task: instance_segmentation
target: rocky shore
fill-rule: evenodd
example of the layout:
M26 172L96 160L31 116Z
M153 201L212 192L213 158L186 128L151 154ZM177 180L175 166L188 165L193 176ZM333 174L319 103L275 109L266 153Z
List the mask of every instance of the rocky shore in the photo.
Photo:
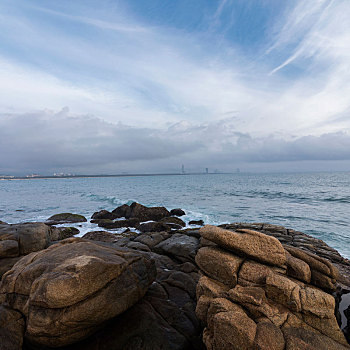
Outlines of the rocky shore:
M110 212L105 210L94 213L91 219L100 228L81 237L75 237L79 230L69 227L70 223L83 222L88 219L76 214L64 213L55 215L43 223L0 224L0 350L30 350L49 349L74 350L203 349L214 350L233 349L320 350L349 349L350 307L346 301L350 288L350 262L322 241L297 231L280 226L261 223L237 223L215 226L206 225L200 228L187 228L181 216L185 214L182 209L167 210L163 207L147 208L138 203L121 206ZM122 233L114 234L111 230L125 227ZM195 222L200 227L204 222ZM64 224L68 227L55 227Z

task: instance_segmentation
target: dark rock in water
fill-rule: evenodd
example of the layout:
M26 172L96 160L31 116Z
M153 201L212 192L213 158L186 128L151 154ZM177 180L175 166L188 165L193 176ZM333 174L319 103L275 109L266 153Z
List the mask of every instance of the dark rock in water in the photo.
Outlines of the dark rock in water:
M43 251L22 258L2 279L0 287L0 299L6 307L18 310L26 318L26 326L25 337L31 343L45 346L58 347L73 343L85 338L101 327L104 322L122 313L138 301L146 292L156 275L155 262L146 256L131 250L113 248L104 244L85 240L78 238L71 238L51 246Z
M8 308L4 306L0 306L0 348L3 350L21 350L22 348L23 339L25 328L25 321L21 314L14 310Z
M189 225L197 225L202 226L204 225L204 221L202 220L191 220L190 222L189 220Z
M99 221L98 226L101 227L108 229L114 229L126 227L131 227L138 228L138 227L140 223L138 219L131 218L131 219L122 220L110 221L106 221L100 222Z
M59 240L60 240L72 237L80 233L79 229L78 229L74 227L57 227L59 228L55 228L60 232L59 236Z
M7 223L5 222L0 220L0 225L7 225Z
M177 217L165 217L158 221L164 223L171 226L172 225L177 225L173 227L179 229L186 226L186 223L184 221Z
M131 210L131 213L130 218L137 218L140 222L147 221L157 221L165 217L169 217L170 216L170 212L164 207L147 207L135 202L130 206Z
M92 231L87 233L81 238L96 241L107 242L112 243L116 241L117 239L117 238L114 234L104 231Z
M85 222L88 220L83 216L78 214L66 213L59 213L61 214L56 214L54 215L49 218L48 219L46 223L51 225L69 223L74 223Z
M170 215L173 216L183 216L187 214L181 209L179 208L175 208L177 209L173 209L170 211Z
M114 215L114 214L106 210L101 210L99 211L94 213L91 217L91 219L110 219L112 220L118 217Z
M123 218L121 217L129 218L131 214L131 209L129 205L125 204L123 205L118 207L112 211L112 213L114 216L114 218Z
M171 230L170 226L165 224L161 222L146 222L148 223L139 224L141 225L137 228L142 232L160 232L164 231L166 232Z

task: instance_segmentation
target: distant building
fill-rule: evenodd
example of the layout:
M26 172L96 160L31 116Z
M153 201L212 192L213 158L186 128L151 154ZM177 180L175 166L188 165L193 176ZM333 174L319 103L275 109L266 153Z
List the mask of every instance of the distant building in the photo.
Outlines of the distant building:
M31 175L26 175L27 178L33 178L41 176L38 174L29 174Z
M206 173L207 175L209 171L208 170L210 169L206 168L205 167Z
M182 165L182 169L181 170L182 174L185 174L185 168L183 164Z

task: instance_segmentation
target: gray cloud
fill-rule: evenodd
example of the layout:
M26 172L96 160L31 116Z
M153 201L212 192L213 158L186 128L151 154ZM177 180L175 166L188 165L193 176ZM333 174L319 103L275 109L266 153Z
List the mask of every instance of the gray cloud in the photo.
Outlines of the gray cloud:
M206 124L192 124L188 122L182 122L171 125L165 129L152 125L148 128L131 127L122 123L112 124L92 116L84 115L71 115L66 108L60 112L44 111L28 114L0 115L0 173L16 173L39 172L45 174L61 171L71 171L77 173L117 173L123 171L145 172L160 171L177 171L183 162L192 170L199 170L205 167L218 168L227 171L233 171L238 165L250 168L252 164L261 164L261 170L269 168L272 163L310 161L350 161L350 135L345 132L327 133L319 136L285 137L275 135L255 137L235 129L234 118Z

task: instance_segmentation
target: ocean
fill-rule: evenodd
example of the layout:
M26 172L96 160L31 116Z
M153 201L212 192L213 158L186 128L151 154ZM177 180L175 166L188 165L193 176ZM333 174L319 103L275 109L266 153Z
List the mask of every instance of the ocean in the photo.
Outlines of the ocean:
M182 218L186 221L202 219L206 224L217 224L237 222L262 222L281 225L304 232L322 240L337 250L345 257L350 258L350 172L345 172L333 173L302 173L256 174L246 173L224 174L185 175L90 178L7 180L0 181L0 220L10 223L33 221L44 221L53 214L64 212L78 213L90 218L94 212L102 209L111 210L122 204L136 201L147 206L164 206L169 209L182 208L188 214ZM98 230L97 225L87 223L76 225L81 231L80 236L91 230Z

